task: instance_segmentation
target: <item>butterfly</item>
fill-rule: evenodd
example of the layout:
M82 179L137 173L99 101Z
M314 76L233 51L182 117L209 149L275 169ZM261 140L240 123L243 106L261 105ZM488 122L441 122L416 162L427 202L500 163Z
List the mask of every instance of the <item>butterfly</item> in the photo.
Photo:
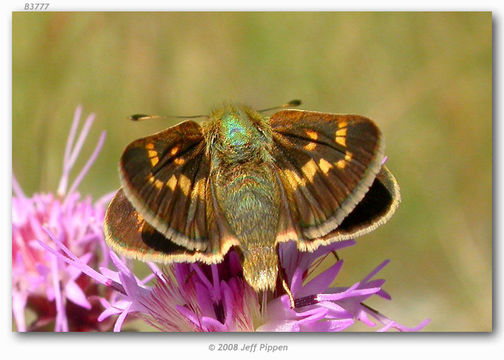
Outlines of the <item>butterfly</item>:
M381 132L371 119L357 115L342 115L285 108L300 104L293 100L270 117L247 106L232 104L224 105L213 110L201 124L190 119L152 135L133 141L124 150L119 165L121 186L107 209L104 228L107 243L114 251L131 258L162 263L185 262L220 263L231 248L238 250L242 264L244 279L256 292L275 289L280 271L278 247L281 242L294 241L300 251L313 251L322 245L363 235L383 224L393 215L400 201L399 185L384 164L384 142ZM134 115L132 120L141 120L149 115Z

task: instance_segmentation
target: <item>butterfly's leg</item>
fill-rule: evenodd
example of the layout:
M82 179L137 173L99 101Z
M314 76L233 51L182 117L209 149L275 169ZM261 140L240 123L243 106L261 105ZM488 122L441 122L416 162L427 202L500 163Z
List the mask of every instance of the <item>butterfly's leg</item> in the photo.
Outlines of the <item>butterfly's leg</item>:
M282 285L288 296L289 297L291 309L294 309L295 307L295 303L293 295L289 288L288 284L287 283L283 277L282 278Z

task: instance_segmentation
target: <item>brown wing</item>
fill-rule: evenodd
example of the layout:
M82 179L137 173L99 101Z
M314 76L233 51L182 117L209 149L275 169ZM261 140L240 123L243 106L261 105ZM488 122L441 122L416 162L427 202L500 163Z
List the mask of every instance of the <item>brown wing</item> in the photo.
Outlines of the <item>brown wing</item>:
M358 237L368 233L387 222L395 212L401 200L399 186L396 180L389 170L384 166L375 179L373 183L364 197L338 227L323 237L306 241L299 241L299 249L306 251L312 251L321 245L325 245L332 242Z
M187 121L153 135L135 141L128 145L123 154L120 161L120 174L124 193L137 212L162 235L174 242L191 250L205 251L210 243L207 220L207 203L209 164L209 160L205 153L205 142L199 125L191 121Z
M270 119L273 132L273 154L290 208L292 220L300 226L302 237L308 239L315 239L323 237L339 226L349 214L363 198L380 170L383 157L383 144L380 131L372 121L364 117L355 115L337 115L295 110L285 110L274 114Z
M111 248L118 253L125 256L143 261L151 261L164 263L179 262L189 262L200 261L208 264L221 262L229 247L224 248L220 251L214 253L210 249L205 252L190 250L167 239L163 235L147 223L143 217L137 212L125 195L123 189L119 189L107 210L104 229L106 241Z

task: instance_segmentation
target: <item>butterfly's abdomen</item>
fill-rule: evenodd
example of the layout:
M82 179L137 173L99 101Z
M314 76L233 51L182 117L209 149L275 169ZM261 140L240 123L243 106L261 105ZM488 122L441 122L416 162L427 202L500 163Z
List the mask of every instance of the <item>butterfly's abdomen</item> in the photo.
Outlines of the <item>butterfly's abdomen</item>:
M242 166L215 174L216 194L217 200L233 232L240 243L240 249L243 256L243 264L244 276L247 281L256 291L275 288L276 283L278 264L275 241L278 228L280 193L271 168L266 165Z

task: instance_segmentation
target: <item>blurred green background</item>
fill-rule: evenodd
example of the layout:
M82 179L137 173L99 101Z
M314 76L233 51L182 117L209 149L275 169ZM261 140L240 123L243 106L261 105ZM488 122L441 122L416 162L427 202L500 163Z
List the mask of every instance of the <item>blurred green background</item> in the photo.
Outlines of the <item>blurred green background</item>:
M129 114L140 113L191 115L208 113L212 107L226 101L237 101L259 108L278 105L295 98L303 99L302 109L365 115L375 120L385 134L389 167L400 183L403 201L396 214L388 224L359 240L358 245L339 253L346 261L337 283L349 284L360 279L386 258L393 260L380 275L388 280L384 287L393 297L392 302L378 299L368 303L401 324L414 326L427 317L433 319L426 331L492 331L492 13L78 13L69 13L13 13L13 90L12 121L13 171L25 192L56 191L61 172L65 143L76 106L82 103L85 117L93 111L98 116L73 175L84 165L102 130L107 130L107 139L101 155L81 185L80 192L96 198L119 187L117 162L124 147L134 139L158 131L175 123L164 120L136 123L125 120Z

